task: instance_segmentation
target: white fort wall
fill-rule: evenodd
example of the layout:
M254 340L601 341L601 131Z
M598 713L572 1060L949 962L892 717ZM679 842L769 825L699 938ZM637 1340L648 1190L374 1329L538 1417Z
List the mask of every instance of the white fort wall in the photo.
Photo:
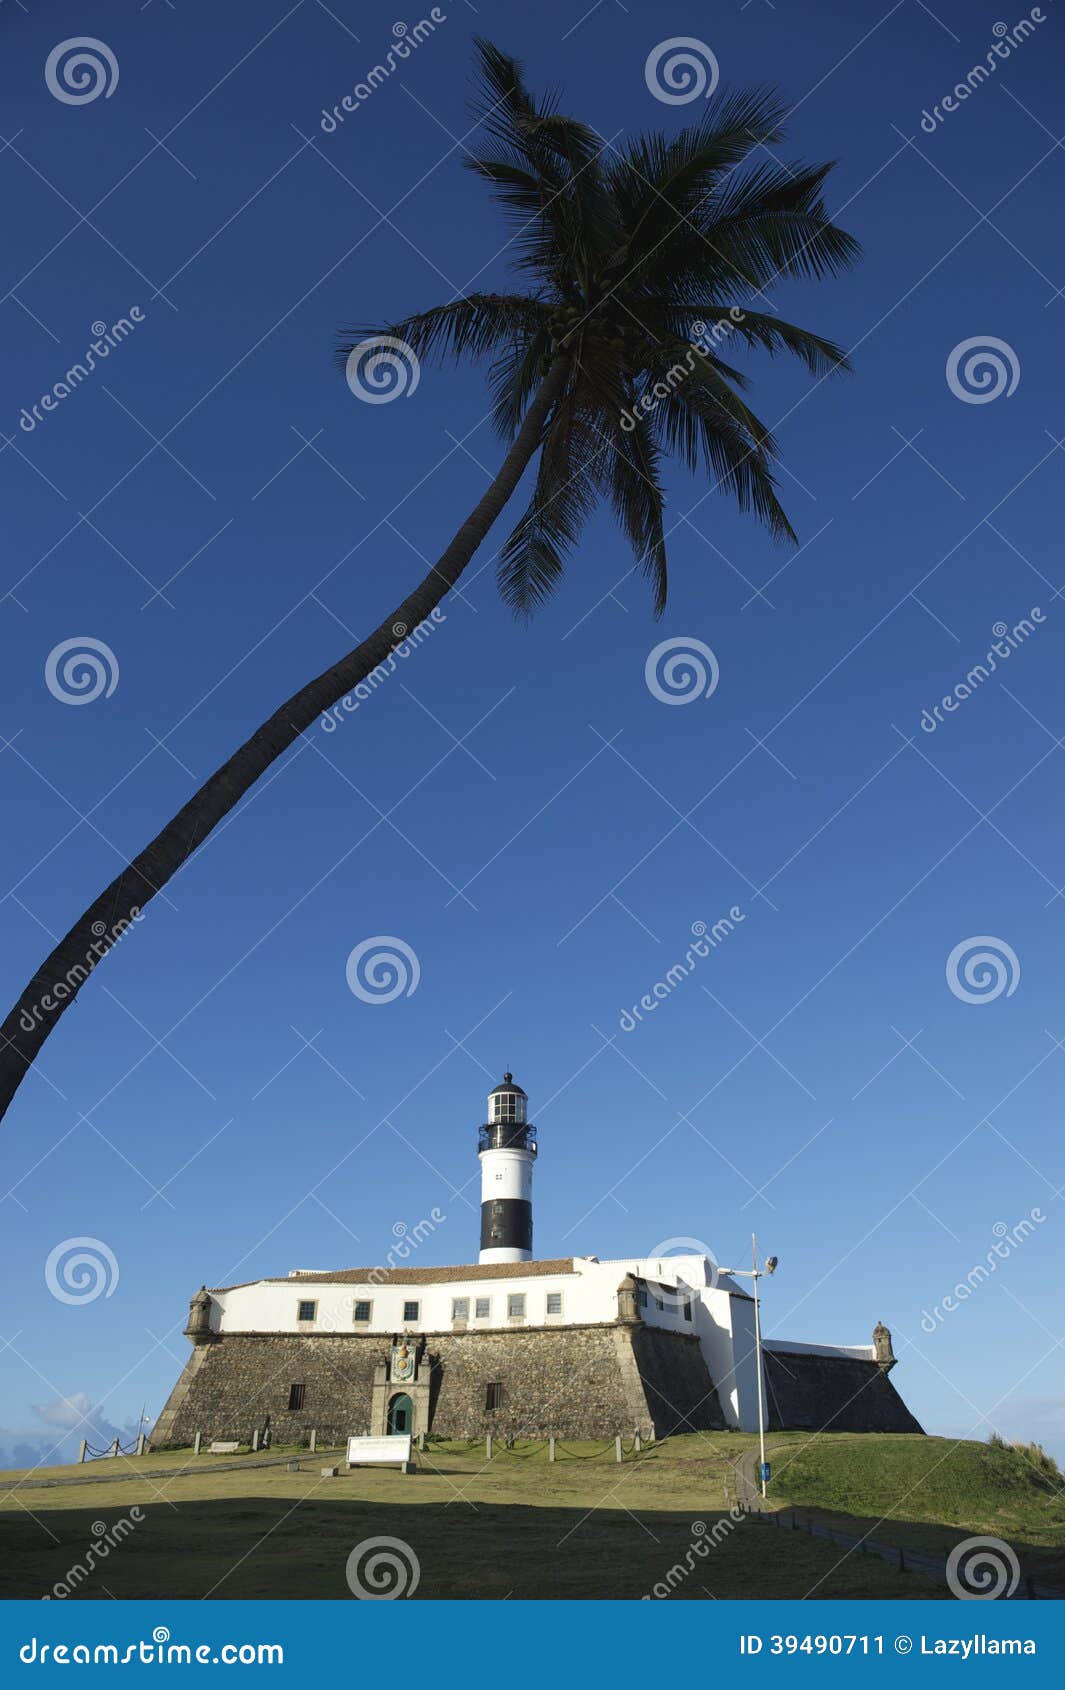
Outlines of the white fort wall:
M211 1326L217 1332L313 1334L428 1332L610 1324L616 1320L618 1283L629 1273L641 1283L640 1317L650 1326L696 1336L727 1423L749 1431L757 1427L757 1383L752 1299L738 1282L721 1275L714 1284L715 1266L702 1256L657 1258L628 1258L605 1261L580 1257L559 1265L559 1272L529 1273L528 1266L499 1264L496 1272L471 1276L433 1280L430 1267L423 1282L390 1282L385 1270L379 1283L369 1276L360 1282L333 1281L297 1270L281 1281L263 1281L212 1291ZM780 1351L873 1360L873 1347L842 1347L786 1343L767 1336L766 1346ZM369 1304L368 1317L355 1320L356 1304ZM301 1304L313 1304L313 1318L301 1318Z
M676 1257L656 1262L633 1259L603 1263L591 1258L576 1258L555 1274L531 1274L521 1265L500 1264L491 1276L450 1277L433 1282L428 1268L424 1282L393 1282L385 1269L378 1283L369 1275L359 1282L335 1281L296 1270L283 1280L264 1281L213 1291L212 1328L219 1331L305 1332L357 1330L384 1334L452 1329L454 1303L464 1299L469 1302L468 1325L490 1328L520 1325L612 1323L617 1317L617 1286L626 1273L659 1281L672 1296L679 1279L693 1286L693 1303L707 1289L704 1259ZM641 1315L649 1324L691 1333L693 1326L677 1303L666 1298L659 1309L652 1286ZM370 1303L370 1319L354 1322L355 1303ZM561 1314L547 1314L547 1296L561 1296ZM314 1321L300 1319L300 1303L315 1303ZM524 1313L510 1314L510 1297L525 1296ZM488 1313L477 1316L477 1300L488 1300ZM405 1305L418 1304L417 1316L405 1316Z

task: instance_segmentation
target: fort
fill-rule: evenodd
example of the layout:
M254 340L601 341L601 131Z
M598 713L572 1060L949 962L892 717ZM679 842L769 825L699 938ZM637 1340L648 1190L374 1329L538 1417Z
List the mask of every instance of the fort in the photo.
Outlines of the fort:
M193 1350L153 1430L153 1446L189 1444L196 1437L248 1440L258 1428L284 1444L304 1441L311 1429L337 1442L352 1434L599 1438L637 1431L644 1437L757 1426L760 1411L769 1429L920 1433L889 1375L896 1364L889 1331L878 1323L869 1345L839 1346L765 1339L756 1330L756 1301L741 1282L749 1270L722 1270L706 1252L601 1260L596 1255L536 1260L533 1254L532 1178L539 1147L523 1090L508 1073L488 1097L488 1121L478 1130L482 1189L480 1260L468 1265L295 1271L284 1277L198 1291L191 1301L186 1333Z

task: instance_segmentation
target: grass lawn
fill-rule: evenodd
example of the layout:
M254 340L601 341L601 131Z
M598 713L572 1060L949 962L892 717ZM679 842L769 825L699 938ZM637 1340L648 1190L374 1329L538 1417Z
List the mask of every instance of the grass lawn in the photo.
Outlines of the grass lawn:
M416 1598L636 1598L657 1593L673 1600L768 1597L942 1598L943 1585L797 1532L776 1532L727 1513L738 1492L736 1464L754 1440L740 1434L701 1434L671 1439L618 1467L602 1445L565 1444L549 1466L544 1445L524 1444L485 1463L483 1449L463 1444L430 1444L415 1476L368 1468L323 1479L328 1456L299 1451L300 1471L276 1467L212 1472L212 1458L201 1455L191 1476L176 1474L192 1457L167 1453L124 1464L130 1475L120 1482L0 1491L0 1595L40 1597L103 1540L93 1522L111 1528L136 1504L145 1516L72 1591L81 1598L351 1598L344 1572L350 1552L366 1538L395 1537L407 1544L421 1566ZM991 1530L1011 1538L1025 1565L1044 1552L1061 1562L1065 1511L1053 1498L1027 1496L1022 1483L989 1491L978 1445L964 1445L960 1462L945 1439L789 1435L773 1438L774 1500L824 1515L849 1531L886 1512L892 1517L875 1535L897 1544L905 1532L929 1532L922 1542L947 1547L968 1531ZM95 1474L93 1467L57 1470L67 1479ZM98 1472L114 1472L119 1464L101 1461Z
M1038 1580L1065 1589L1065 1489L1017 1449L913 1435L872 1438L854 1433L811 1438L799 1433L770 1439L774 1502L794 1505L802 1514L855 1532L872 1529L876 1539L945 1557L957 1542L971 1534L992 1535L1012 1543L1024 1570Z

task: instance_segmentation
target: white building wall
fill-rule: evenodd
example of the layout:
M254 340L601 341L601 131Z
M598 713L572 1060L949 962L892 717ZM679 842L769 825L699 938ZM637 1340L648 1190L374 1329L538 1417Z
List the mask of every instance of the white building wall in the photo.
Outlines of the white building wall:
M295 1272L283 1281L263 1281L213 1292L212 1323L216 1330L281 1332L358 1330L386 1334L401 1330L448 1331L453 1325L452 1302L465 1297L470 1302L470 1326L505 1327L513 1322L507 1311L509 1295L525 1295L525 1324L578 1324L612 1322L617 1316L617 1288L626 1272L653 1281L647 1307L640 1311L649 1324L691 1332L692 1326L674 1297L678 1279L694 1286L693 1298L698 1299L707 1272L701 1257L645 1261L635 1258L603 1263L591 1258L575 1258L573 1272L550 1275L509 1274L504 1263L493 1276L414 1284L376 1283L370 1278L358 1284L320 1282ZM371 1302L371 1321L353 1325L353 1308L356 1301ZM546 1316L547 1293L562 1293L562 1317ZM317 1304L314 1323L299 1321L298 1305L306 1300ZM488 1297L491 1314L479 1320L474 1317L475 1299ZM403 1310L407 1301L419 1304L418 1319L405 1321ZM660 1282L665 1291L662 1310L655 1307L654 1284Z
M758 1384L753 1297L731 1297L729 1314L731 1347L731 1356L727 1378L718 1388L729 1390L733 1417L730 1422L745 1431L758 1430Z
M296 1274L281 1282L267 1281L213 1292L212 1327L221 1332L363 1332L389 1334L400 1331L448 1331L454 1328L453 1305L457 1299L469 1300L468 1326L473 1329L505 1328L511 1325L551 1325L607 1322L616 1318L616 1283L607 1303L601 1283L580 1273L537 1276L508 1276L504 1263L493 1277L416 1284L362 1283L320 1283ZM547 1294L562 1293L562 1316L547 1316ZM354 1322L355 1302L371 1303L371 1320ZM508 1315L509 1297L524 1296L524 1316ZM299 1320L299 1303L315 1303L314 1322ZM489 1315L476 1317L476 1299L489 1299ZM417 1303L417 1319L404 1318L404 1304Z
M860 1346L834 1346L788 1341L763 1335L763 1346L778 1352L809 1354L840 1358L871 1361L876 1359L876 1349L874 1345Z

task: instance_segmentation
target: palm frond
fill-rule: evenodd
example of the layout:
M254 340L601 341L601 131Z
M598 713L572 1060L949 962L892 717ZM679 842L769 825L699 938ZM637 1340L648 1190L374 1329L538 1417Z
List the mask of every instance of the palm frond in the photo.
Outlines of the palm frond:
M665 494L661 484L659 469L661 455L648 420L641 417L630 432L619 429L614 445L611 463L611 492L614 511L620 525L631 543L638 567L650 578L653 588L654 615L659 617L665 609L668 584L664 523Z
M723 337L736 336L750 346L759 346L773 354L787 352L800 359L812 373L819 376L848 371L851 367L845 352L832 341L780 318L753 311L746 307L731 307L719 302L696 301L671 306L677 332L696 332L699 324L704 333L711 332L720 323Z
M418 313L382 329L378 328L343 333L334 358L340 368L344 368L353 348L365 341L388 336L405 342L420 359L434 355L444 358L480 357L501 347L526 343L543 333L548 311L544 301L524 294L476 294Z
M543 330L526 342L516 341L502 351L489 373L492 402L493 424L504 440L510 441L517 431L540 382L545 362L549 356L550 342L547 333Z
M573 550L588 517L597 503L603 448L582 421L572 392L559 406L546 434L530 504L500 551L496 578L503 601L518 615L529 616L550 597L562 576L566 556Z
M675 279L682 284L690 275L716 278L733 287L740 278L751 288L760 290L785 277L821 278L839 273L854 263L860 251L856 240L831 222L820 193L832 164L793 171L774 162L755 167L747 176L727 185L721 196L711 196L693 219L693 233L701 237L702 248L695 247L691 270L683 261L675 262Z
M633 267L648 259L679 223L694 214L710 190L757 147L775 144L782 136L783 103L772 91L758 89L724 94L698 123L669 138L657 132L634 138L613 163L609 173L611 190L622 209L627 237L619 262Z

